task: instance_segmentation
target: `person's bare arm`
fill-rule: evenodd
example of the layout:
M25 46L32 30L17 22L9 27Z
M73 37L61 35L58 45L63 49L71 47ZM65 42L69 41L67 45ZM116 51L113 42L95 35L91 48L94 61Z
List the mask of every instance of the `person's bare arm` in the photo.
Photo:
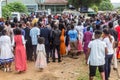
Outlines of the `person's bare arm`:
M108 50L106 46L105 48L105 54L107 55L108 54Z

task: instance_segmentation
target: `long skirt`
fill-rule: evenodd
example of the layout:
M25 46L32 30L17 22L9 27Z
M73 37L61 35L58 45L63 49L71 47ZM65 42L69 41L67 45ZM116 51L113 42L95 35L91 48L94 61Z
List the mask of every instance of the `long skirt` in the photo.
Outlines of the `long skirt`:
M116 54L116 49L114 50L113 59L113 64L114 62L113 68L117 69L118 67Z
M39 52L38 54L37 52L37 57L35 65L36 68L44 68L48 65L47 64L46 58L43 52Z
M117 54L117 59L120 59L120 40L118 43Z
M83 51L82 43L79 39L78 42L78 51Z

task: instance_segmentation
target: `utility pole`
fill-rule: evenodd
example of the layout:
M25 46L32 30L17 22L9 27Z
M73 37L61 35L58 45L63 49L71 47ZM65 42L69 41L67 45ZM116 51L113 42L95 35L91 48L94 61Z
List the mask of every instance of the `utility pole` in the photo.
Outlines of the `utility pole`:
M0 0L0 19L2 16L2 1L4 0Z
M9 0L6 0L6 6L8 2L8 1Z

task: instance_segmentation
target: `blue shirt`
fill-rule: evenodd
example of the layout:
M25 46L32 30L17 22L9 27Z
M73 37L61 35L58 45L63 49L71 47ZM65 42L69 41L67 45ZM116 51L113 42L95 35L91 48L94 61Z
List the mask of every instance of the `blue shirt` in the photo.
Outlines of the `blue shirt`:
M87 30L87 27L84 27L83 32L84 34Z
M25 30L23 28L21 31L21 33L25 38Z
M69 35L70 41L76 41L78 36L78 34L76 30L69 30L68 35Z
M33 27L30 31L30 36L32 41L32 45L37 45L38 44L38 40L37 36L41 35L40 34L40 29L36 27Z

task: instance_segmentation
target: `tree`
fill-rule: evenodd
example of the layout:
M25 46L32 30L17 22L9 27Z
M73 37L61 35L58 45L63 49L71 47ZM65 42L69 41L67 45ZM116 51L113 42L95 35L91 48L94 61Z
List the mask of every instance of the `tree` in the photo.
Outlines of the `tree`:
M5 19L6 18L11 15L11 11L5 6L3 6L2 9L2 15Z
M2 7L2 15L4 18L9 17L10 17L12 11L13 12L20 12L27 13L27 9L25 5L19 2L13 2L15 3L10 3L5 6Z
M15 3L10 3L7 5L5 6L12 12L27 12L27 9L25 5L19 2L13 2Z
M98 12L98 7L95 5L94 4L91 8L96 12Z
M103 1L101 0L68 0L69 4L71 4L77 8L81 7L82 6L88 6L89 7L93 5L98 5Z
M113 6L112 3L111 3L107 1L102 1L102 3L100 3L99 10L105 11L106 10L113 10Z
M110 0L104 0L102 1L110 2Z

